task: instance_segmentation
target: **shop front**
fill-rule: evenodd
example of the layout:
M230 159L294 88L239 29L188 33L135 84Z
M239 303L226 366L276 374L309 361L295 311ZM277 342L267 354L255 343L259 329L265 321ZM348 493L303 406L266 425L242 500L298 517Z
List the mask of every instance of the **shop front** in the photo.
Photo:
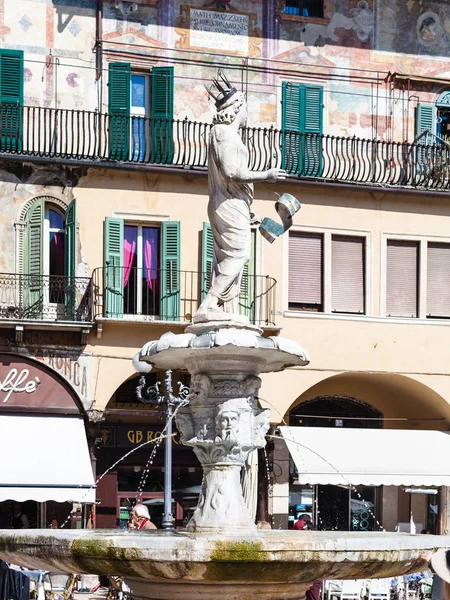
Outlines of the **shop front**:
M450 484L450 467L447 460L450 450L450 437L447 432L427 430L415 430L311 427L280 427L280 432L286 442L293 464L290 486L290 519L292 526L300 514L308 513L318 528L326 530L365 531L385 529L419 533L424 530L439 534L440 496ZM429 461L429 455L423 448L433 448L433 461Z
M165 412L147 407L136 400L136 388L139 383L139 377L133 377L118 388L106 407L106 420L101 424L98 434L97 461L96 465L98 481L97 491L96 528L126 528L129 518L129 514L135 502L142 502L148 505L152 521L160 528L163 510L164 470L164 453L166 440L162 435L165 422ZM173 453L172 468L172 513L175 519L175 527L182 527L190 517L197 504L202 478L202 469L192 449L181 444L175 425L172 440Z
M75 393L60 376L41 363L20 355L1 353L0 361L0 528L53 527L86 527L88 516L88 506L95 502L95 486L81 405Z

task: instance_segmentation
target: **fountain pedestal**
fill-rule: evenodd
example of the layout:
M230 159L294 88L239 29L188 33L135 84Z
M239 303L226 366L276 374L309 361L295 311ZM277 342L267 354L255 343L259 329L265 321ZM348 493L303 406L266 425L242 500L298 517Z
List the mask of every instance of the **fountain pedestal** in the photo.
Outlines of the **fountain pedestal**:
M192 447L204 470L204 475L198 507L187 527L188 531L245 531L250 532L256 529L243 499L240 481L240 473L248 455L253 449L265 447L265 437L270 425L270 410L258 408L258 391L261 386L260 373L280 370L288 366L308 364L309 360L306 352L300 345L278 337L263 338L257 328L238 328L202 324L190 327L188 333L179 335L165 334L160 340L148 343L140 352L140 360L149 362L160 369L187 369L191 375L189 406L179 409L176 414L177 426L184 444Z

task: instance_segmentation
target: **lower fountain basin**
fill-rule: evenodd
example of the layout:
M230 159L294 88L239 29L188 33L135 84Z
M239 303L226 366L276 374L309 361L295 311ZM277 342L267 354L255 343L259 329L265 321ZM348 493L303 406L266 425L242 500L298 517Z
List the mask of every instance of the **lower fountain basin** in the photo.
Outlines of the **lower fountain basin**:
M60 572L90 573L122 575L130 586L134 597L156 600L209 600L219 594L228 600L246 599L291 600L303 598L312 581L318 579L380 578L400 575L423 569L432 553L438 549L450 547L450 536L411 535L379 532L359 533L273 530L261 531L248 535L230 535L153 531L132 532L115 530L0 530L0 559L31 568Z

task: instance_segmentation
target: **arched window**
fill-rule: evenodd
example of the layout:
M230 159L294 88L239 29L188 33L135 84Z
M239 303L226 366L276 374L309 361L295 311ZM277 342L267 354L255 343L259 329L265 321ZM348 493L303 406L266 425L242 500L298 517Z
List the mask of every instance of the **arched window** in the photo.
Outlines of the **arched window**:
M24 302L26 312L35 318L41 315L55 316L49 308L50 305L59 305L65 307L65 316L69 319L74 309L74 287L72 279L76 277L76 218L75 199L66 208L63 203L57 199L46 196L35 198L25 214L22 247L23 252ZM70 314L66 311L70 308Z

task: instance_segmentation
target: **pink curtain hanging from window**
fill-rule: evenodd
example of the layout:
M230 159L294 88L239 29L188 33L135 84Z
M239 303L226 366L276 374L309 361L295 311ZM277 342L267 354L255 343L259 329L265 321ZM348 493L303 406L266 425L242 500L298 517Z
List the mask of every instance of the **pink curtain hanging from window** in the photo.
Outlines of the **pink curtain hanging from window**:
M123 285L125 288L128 283L129 279L136 252L136 247L137 243L136 236L136 227L124 227L124 262Z
M147 282L147 285L150 290L154 290L155 283L158 278L158 258L159 236L159 229L146 227L143 230L143 247L144 269L144 275Z

